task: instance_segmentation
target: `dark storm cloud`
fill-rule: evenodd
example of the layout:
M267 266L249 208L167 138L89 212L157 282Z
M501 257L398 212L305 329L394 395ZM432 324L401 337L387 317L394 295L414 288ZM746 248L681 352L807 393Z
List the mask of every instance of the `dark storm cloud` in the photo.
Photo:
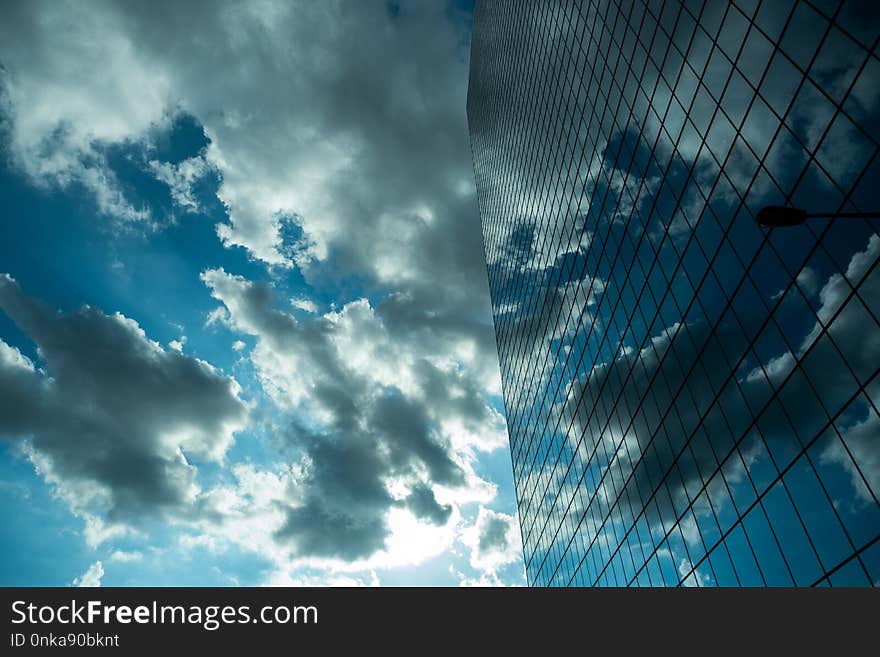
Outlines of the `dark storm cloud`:
M110 522L136 524L141 517L181 510L193 500L196 471L186 458L216 459L222 456L232 439L232 433L243 426L248 411L238 395L238 385L206 363L160 347L149 339L135 322L118 314L109 316L87 305L70 314L58 314L25 295L11 276L0 276L0 307L35 344L44 366L37 369L15 350L0 342L0 434L9 439L28 439L37 464L77 510L103 512Z

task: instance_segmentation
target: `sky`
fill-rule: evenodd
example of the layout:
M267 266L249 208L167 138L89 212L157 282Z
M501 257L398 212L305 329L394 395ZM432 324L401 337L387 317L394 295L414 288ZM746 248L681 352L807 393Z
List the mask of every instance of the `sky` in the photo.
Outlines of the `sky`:
M0 445L0 581L5 585L520 585L525 583L509 451L465 114L471 15L467 2L157 2L149 3L5 2L0 37Z

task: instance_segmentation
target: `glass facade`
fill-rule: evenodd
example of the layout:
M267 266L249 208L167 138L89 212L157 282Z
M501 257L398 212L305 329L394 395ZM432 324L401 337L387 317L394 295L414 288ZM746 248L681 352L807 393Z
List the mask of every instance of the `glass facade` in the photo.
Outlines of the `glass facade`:
M664 1L612 0L553 2L476 0L472 46L468 117L528 580L532 585L862 586L880 583L880 218L812 218L797 226L764 228L754 218L764 206L787 205L817 213L880 212L880 15L874 2L823 0Z

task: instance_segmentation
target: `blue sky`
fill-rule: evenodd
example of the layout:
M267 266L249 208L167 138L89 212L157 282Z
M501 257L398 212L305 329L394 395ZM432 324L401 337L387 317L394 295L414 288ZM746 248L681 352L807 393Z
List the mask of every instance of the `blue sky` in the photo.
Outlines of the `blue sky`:
M470 18L468 3L247 4L127 7L120 3L48 3L11 4L0 33L0 102L2 134L0 284L0 498L0 582L7 585L107 585L412 584L525 583L464 112ZM360 29L379 37L352 41Z
M0 33L0 498L0 583L9 585L524 584L522 547L465 112L471 20L468 2L89 2L6 2ZM809 207L877 207L877 57L856 74L865 46L857 17L827 46L797 90L804 53L788 38L779 52L768 45L782 28L776 3L764 3L748 39L750 56L732 68L723 52L742 43L745 18L716 4L701 20L723 37L714 51L705 33L688 61L707 64L700 88L690 72L639 105L660 156L675 162L663 173L638 130L596 124L595 176L570 175L567 182L609 201L574 200L553 238L536 217L509 211L490 241L489 274L497 279L495 315L504 330L538 338L522 343L533 359L550 355L546 375L507 379L516 406L507 409L524 436L541 414L570 423L570 435L550 431L517 446L530 577L536 583L594 583L577 546L634 530L610 522L600 532L583 520L598 489L585 483L587 471L641 485L650 474L624 463L623 450L663 463L673 452L644 441L654 430L622 437L575 407L603 379L642 382L629 376L638 360L648 375L676 381L670 347L679 357L708 339L708 358L740 362L715 411L682 414L708 427L693 449L729 455L723 467L712 458L670 483L670 502L650 508L636 531L652 540L637 583L813 584L855 550L861 555L823 583L875 582L878 565L878 345L875 334L880 241L871 222L837 222L766 236L745 214L774 201ZM617 256L634 257L634 244L657 262L650 288L671 291L659 305L643 297L637 320L614 314L632 300L632 273ZM508 163L507 181L552 208L546 187L532 191L528 158L545 154L526 140ZM584 435L616 441L612 457L584 466ZM750 436L730 437L778 387L782 392ZM590 324L590 331L546 326L549 308ZM800 2L797 30L816 35L824 19ZM570 499L560 531L544 531L552 504ZM633 564L614 562L600 584L635 578ZM690 506L671 533L662 522L685 499ZM681 307L702 278L699 307L682 318ZM802 432L828 425L800 448L791 413ZM724 364L694 394L702 402ZM760 340L748 347L741 334L760 327ZM712 111L727 78L722 115ZM705 552L723 531L726 548ZM763 98L745 109L755 87Z

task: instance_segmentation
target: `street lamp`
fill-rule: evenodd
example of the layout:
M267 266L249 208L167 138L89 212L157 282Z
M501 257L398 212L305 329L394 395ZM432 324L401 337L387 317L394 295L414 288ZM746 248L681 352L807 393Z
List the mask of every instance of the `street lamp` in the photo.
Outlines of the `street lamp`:
M875 218L880 217L880 213L845 212L823 213L809 213L805 210L786 206L767 206L758 211L755 219L758 224L769 227L782 227L798 225L805 222L809 218Z

